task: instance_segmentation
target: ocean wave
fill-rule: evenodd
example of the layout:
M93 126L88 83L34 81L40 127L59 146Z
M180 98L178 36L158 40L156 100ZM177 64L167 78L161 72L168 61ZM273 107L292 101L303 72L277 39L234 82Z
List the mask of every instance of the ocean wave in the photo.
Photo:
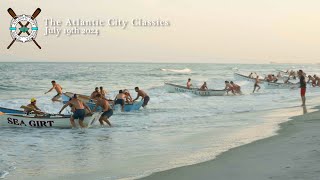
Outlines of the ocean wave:
M161 71L169 72L182 73L190 73L193 71L191 69L187 68L183 69L161 69Z

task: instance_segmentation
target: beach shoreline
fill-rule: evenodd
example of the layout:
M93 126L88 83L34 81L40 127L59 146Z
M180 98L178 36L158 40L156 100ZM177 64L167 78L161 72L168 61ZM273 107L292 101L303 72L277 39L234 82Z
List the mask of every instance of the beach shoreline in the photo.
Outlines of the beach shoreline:
M251 143L236 147L222 153L212 160L205 162L155 173L141 179L146 180L174 179L176 180L183 179L183 180L190 179L226 179L228 180L237 179L249 180L262 179L319 179L320 175L320 161L315 157L320 154L320 142L316 140L320 140L320 134L317 132L320 127L320 107L316 107L317 111L306 114L307 109L300 107L305 114L291 117L289 121L281 123L276 135L255 141Z

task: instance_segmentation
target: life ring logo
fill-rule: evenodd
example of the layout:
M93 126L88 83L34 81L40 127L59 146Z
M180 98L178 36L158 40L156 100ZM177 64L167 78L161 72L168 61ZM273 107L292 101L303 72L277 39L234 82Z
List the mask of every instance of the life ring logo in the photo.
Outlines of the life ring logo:
M40 14L41 10L40 7L36 9L32 16L26 15L25 14L21 15L16 15L16 13L10 8L9 7L8 12L12 18L10 25L10 33L13 40L7 48L8 50L14 43L15 42L20 42L24 43L28 42L33 41L38 48L41 49L41 46L37 43L35 39L37 35L38 31L38 25L36 19L36 17Z

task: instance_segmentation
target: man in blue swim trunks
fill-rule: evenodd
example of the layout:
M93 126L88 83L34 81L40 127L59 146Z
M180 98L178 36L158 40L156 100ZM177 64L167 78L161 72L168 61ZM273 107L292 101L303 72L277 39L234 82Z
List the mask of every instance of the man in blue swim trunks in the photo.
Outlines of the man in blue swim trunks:
M115 105L120 104L121 105L122 113L124 111L125 99L125 95L122 90L119 90L119 93L116 97L114 101L115 102L114 105L115 108Z
M144 91L139 89L139 87L135 87L135 91L138 93L137 96L133 101L134 102L139 99L140 95L144 101L143 105L141 106L145 108L147 106L150 99L150 98Z
M96 100L97 100L95 108L93 109L93 113L100 105L101 109L102 107L103 113L99 119L100 124L103 125L105 124L102 122L106 122L111 128L111 122L110 124L109 118L113 115L113 111L108 102L104 97L103 99L101 94L97 94L96 96Z
M85 128L86 127L83 123L83 121L85 117L86 113L85 109L87 109L89 113L90 114L91 114L91 110L90 109L86 104L79 100L76 94L74 94L74 95L70 101L65 104L59 112L60 115L61 113L66 107L71 105L75 110L73 114L70 119L71 124L74 128L76 127L74 119L79 119L79 124L81 128Z

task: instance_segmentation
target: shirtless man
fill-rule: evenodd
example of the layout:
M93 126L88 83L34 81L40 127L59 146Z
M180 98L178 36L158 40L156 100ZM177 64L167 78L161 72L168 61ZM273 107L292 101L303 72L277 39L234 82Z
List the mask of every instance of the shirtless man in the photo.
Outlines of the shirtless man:
M190 89L192 85L191 83L191 79L189 78L187 82L187 88Z
M308 79L307 83L309 83L311 81L312 86L315 87L316 85L316 79L310 75L308 75Z
M64 105L59 112L59 114L68 106L73 106L71 107L75 110L73 114L70 118L70 122L72 126L73 127L75 128L76 127L74 119L79 119L79 124L81 128L85 128L86 127L83 123L86 113L85 109L87 109L90 114L92 113L91 110L86 104L79 100L76 94L75 93L71 100Z
M273 73L272 75L272 82L276 83L278 80L278 79Z
M97 100L95 108L93 110L94 113L96 109L100 106L102 109L103 113L99 119L100 124L103 125L104 125L103 121L106 122L111 128L111 122L110 124L109 118L113 115L113 111L108 102L104 97L103 99L101 94L97 94L96 96L96 100Z
M26 114L30 114L31 113L43 115L44 113L37 107L36 103L36 99L34 98L33 98L30 100L30 104L27 105L25 109L24 107L24 111Z
M208 88L206 82L204 82L204 84L200 87L200 91L201 90L205 91L209 89Z
M241 87L233 82L232 80L230 83L233 87L235 93L241 94Z
M315 80L317 81L316 85L319 86L320 86L320 77L319 77L316 75L314 75Z
M98 86L97 88L96 86L95 91L93 91L90 97L90 99L95 99L98 93L99 95L100 93Z
M105 91L101 85L100 89L100 93L104 99L105 98L106 98L107 93L106 89Z
M122 90L119 90L119 93L116 97L114 101L116 103L114 105L120 104L121 106L122 112L124 112L125 99L125 95Z
M230 81L225 81L225 89L223 89L227 91L227 95L230 91L235 95L234 88L229 82Z
M44 94L46 94L50 92L54 89L56 90L57 94L58 95L55 95L52 99L52 101L56 101L60 102L59 98L61 97L63 93L62 91L62 87L53 80L54 81L51 81L53 87L48 91Z
M139 99L140 95L144 101L143 105L142 106L142 107L146 107L147 106L150 99L150 98L144 91L139 89L139 87L135 87L135 91L137 92L137 97L132 101L134 102ZM189 80L191 80L190 78Z
M255 79L254 87L253 94L255 92L257 87L258 87L257 91L259 91L261 87L259 86L260 80L259 81L259 77L258 75Z
M123 91L125 96L126 103L132 103L133 101L133 99L128 89L124 89Z

